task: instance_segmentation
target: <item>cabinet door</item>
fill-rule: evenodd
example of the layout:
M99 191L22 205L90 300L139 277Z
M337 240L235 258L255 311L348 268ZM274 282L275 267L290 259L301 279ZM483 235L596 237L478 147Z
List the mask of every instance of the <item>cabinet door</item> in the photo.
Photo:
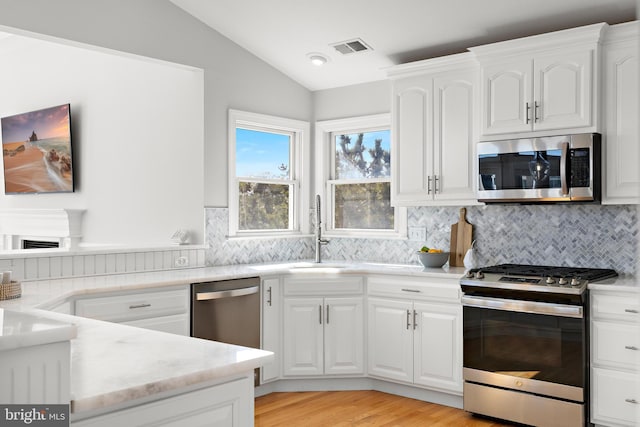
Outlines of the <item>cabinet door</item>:
M473 125L474 121L474 92L475 70L448 73L443 76L436 77L433 82L434 104L434 200L475 200L475 184L477 180L475 173L475 160L473 147L475 142Z
M363 298L359 297L351 298L325 298L324 350L325 366L324 374L364 374L364 341Z
M530 131L532 127L532 118L531 111L526 106L532 107L533 100L532 93L532 62L528 58L506 64L493 65L484 67L482 71L482 135Z
M603 203L637 204L640 191L640 170L637 166L637 160L640 156L640 126L638 120L640 115L639 100L639 85L638 48L637 40L619 45L608 46L605 51L605 94L606 128L605 139L606 179L604 189Z
M283 342L283 375L323 375L323 298L284 298L283 323L284 327Z
M592 125L592 73L594 52L589 50L573 53L565 53L536 57L534 61L534 95L535 103L533 113L534 121L533 126L534 130L547 130L580 127L588 127Z
M267 363L262 366L260 371L261 375L261 382L263 383L280 378L280 362L281 350L280 346L281 340L281 330L280 315L281 311L280 302L280 278L263 279L262 292L262 349L272 351L275 356L273 362Z
M373 376L408 382L413 382L413 353L412 304L409 302L378 298L368 298L368 325L369 329L368 344L368 373Z
M640 382L637 375L626 372L622 372L596 368L592 368L592 374L591 397L592 400L591 405L592 412L591 417L592 422L597 424L621 426L638 426L637 422L640 418Z
M424 76L418 76L395 81L393 89L392 140L392 178L391 203L395 206L418 204L432 198L429 179L433 174L432 168L433 160L432 135L432 81L430 77Z
M414 309L416 314L414 340L414 383L449 391L462 392L462 312L461 307L456 305L441 304L414 303Z

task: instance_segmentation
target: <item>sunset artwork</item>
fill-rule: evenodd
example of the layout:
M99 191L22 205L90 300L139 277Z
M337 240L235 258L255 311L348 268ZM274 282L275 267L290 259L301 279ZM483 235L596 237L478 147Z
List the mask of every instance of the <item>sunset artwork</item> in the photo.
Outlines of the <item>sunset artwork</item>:
M73 178L70 121L70 104L58 106L2 118L1 122L5 189L5 194L67 192L73 192Z

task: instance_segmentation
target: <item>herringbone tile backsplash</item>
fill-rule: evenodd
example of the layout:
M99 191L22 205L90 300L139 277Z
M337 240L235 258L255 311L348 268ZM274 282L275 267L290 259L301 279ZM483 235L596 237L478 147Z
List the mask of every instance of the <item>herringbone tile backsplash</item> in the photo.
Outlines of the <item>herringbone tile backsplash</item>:
M473 225L478 265L491 265L506 262L528 264L602 268L612 268L622 274L635 274L638 255L639 224L637 207L631 205L609 206L572 204L568 205L498 205L472 206L467 208L467 221ZM335 260L419 264L415 253L423 244L448 250L451 224L457 223L460 207L419 207L408 209L408 226L424 226L427 231L426 242L396 239L331 238L330 243L322 248L324 260ZM228 239L228 208L206 208L206 232L209 248L206 253L206 265L214 265L309 260L314 258L314 243L312 238L256 239L252 240Z

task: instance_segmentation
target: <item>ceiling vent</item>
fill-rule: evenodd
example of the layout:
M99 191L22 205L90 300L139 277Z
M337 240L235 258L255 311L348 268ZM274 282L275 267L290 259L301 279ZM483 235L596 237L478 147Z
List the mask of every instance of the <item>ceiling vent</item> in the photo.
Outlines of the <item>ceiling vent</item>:
M358 38L338 43L332 44L330 46L334 47L337 51L344 55L363 52L374 50L362 40Z

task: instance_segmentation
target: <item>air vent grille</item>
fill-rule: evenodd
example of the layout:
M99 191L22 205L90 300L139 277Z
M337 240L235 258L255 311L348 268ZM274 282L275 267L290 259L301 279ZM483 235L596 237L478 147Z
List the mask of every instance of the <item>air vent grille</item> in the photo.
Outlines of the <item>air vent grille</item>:
M363 52L374 50L362 40L358 38L338 43L331 44L337 51L344 55Z

